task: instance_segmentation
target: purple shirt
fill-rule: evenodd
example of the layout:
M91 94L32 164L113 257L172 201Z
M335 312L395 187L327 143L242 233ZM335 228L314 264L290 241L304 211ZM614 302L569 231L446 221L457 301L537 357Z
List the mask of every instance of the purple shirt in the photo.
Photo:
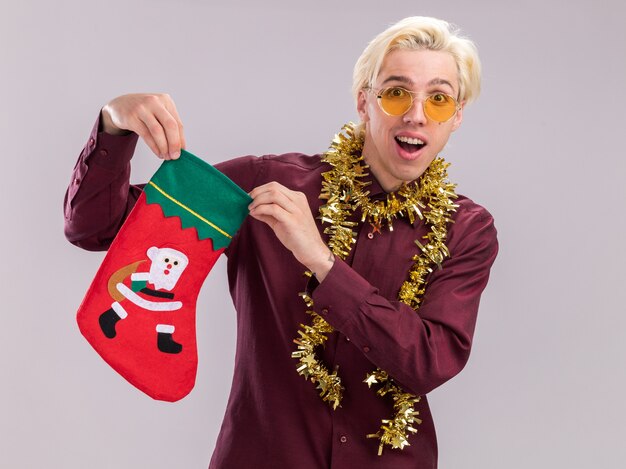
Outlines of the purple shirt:
M490 213L466 197L458 196L458 208L448 232L449 258L431 275L421 308L416 312L396 299L418 249L414 242L427 232L420 219L413 226L405 219L396 219L393 233L384 229L370 238L370 224L359 224L356 244L346 261L337 259L324 281L312 290L315 308L336 330L319 354L330 370L338 366L345 390L341 407L334 411L319 396L313 385L295 372L297 361L291 357L300 324L311 322L299 293L307 288L304 268L278 240L268 226L248 216L227 250L230 292L237 312L237 345L233 383L228 404L210 467L220 469L274 469L435 468L437 464L437 445L434 425L425 395L459 373L468 361L481 293L487 284L489 271L497 253L496 231ZM65 200L65 233L69 241L88 250L106 250L141 192L141 187L129 185L130 162L137 139L136 135L117 137L98 132L98 121L79 158ZM215 166L246 191L272 180L305 193L315 216L320 205L321 172L330 169L319 157L295 154L241 157ZM417 426L418 433L409 437L410 446L401 451L386 446L382 456L377 455L379 441L365 436L378 431L381 421L393 415L390 397L380 398L362 380L378 366L386 371L406 390L423 397L416 407L423 424ZM373 177L370 192L374 198L387 195Z

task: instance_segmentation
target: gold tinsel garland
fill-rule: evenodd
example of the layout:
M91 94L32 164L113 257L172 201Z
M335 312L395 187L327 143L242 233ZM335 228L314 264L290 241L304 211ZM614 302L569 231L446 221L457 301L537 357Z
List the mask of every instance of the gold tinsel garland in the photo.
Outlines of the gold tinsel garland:
M414 263L398 294L398 299L417 311L426 287L426 280L434 265L441 269L441 262L450 254L446 246L447 224L453 221L450 216L457 207L452 200L456 198L455 185L447 181L447 168L449 164L440 158L435 159L417 182L402 185L398 191L388 194L386 201L373 201L369 199L369 192L364 190L369 183L362 180L367 174L367 165L363 163L362 149L363 140L354 124L350 123L343 127L343 132L335 136L329 150L324 155L322 160L330 164L333 169L322 174L323 179L320 198L327 201L319 210L322 223L330 224L323 232L329 235L328 245L334 255L346 260L356 240L356 234L353 229L359 224L350 220L350 215L360 208L362 214L361 222L368 221L377 232L385 223L392 232L392 221L399 216L407 216L412 224L416 218L425 219L430 229L424 237L425 244L415 241L421 252L411 258ZM291 356L299 360L297 371L316 385L322 399L336 409L340 404L344 388L336 369L332 372L317 358L315 348L324 345L334 328L313 310L313 299L306 293L300 293L313 318L311 325L302 325L298 332L300 337L294 341L298 346ZM380 439L378 454L381 455L385 445L401 449L408 445L408 434L418 432L412 425L422 423L414 406L421 397L404 392L385 371L378 369L368 374L364 381L370 387L375 384L381 385L376 394L383 396L390 394L393 400L394 415L391 420L384 419L378 432L366 437ZM312 272L305 272L308 277L312 276Z

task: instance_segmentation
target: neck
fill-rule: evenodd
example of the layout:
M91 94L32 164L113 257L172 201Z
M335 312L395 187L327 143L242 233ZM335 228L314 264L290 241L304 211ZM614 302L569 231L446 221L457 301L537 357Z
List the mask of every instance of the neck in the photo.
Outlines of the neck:
M396 191L406 182L411 182L409 181L404 181L391 177L386 177L383 171L379 169L378 165L376 161L369 158L368 157L365 146L364 146L362 154L365 162L369 167L369 171L376 179L380 185L386 193L391 193Z

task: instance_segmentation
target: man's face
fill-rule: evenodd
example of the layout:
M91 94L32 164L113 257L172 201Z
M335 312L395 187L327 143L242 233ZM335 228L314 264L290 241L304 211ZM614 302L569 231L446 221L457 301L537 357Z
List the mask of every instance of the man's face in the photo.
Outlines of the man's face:
M428 119L423 112L423 100L434 93L443 93L457 98L459 89L457 68L452 55L446 52L425 50L394 50L386 56L373 87L376 92L361 90L358 97L357 109L365 128L363 155L373 174L384 189L388 192L395 190L404 182L409 182L419 178L446 144L451 133L458 128L462 120L462 108L449 121L441 123ZM378 105L376 91L393 86L400 86L415 93L413 104L407 113L401 116L388 116ZM424 144L410 145L411 139L417 139Z

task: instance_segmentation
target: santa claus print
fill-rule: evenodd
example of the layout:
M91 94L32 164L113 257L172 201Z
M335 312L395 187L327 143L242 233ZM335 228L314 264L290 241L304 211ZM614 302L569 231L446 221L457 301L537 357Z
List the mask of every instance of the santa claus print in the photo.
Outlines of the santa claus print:
M117 336L116 324L131 314L157 312L174 312L182 308L182 302L173 300L175 295L172 291L189 262L186 254L171 248L158 248L154 246L146 250L148 259L135 262L120 269L111 275L108 282L108 291L114 301L109 309L100 315L99 320L100 327L104 335L111 340ZM165 353L176 354L182 352L182 345L176 342L173 337L176 328L171 324L159 323L156 327L156 343L158 350ZM150 265L146 271L145 265Z

